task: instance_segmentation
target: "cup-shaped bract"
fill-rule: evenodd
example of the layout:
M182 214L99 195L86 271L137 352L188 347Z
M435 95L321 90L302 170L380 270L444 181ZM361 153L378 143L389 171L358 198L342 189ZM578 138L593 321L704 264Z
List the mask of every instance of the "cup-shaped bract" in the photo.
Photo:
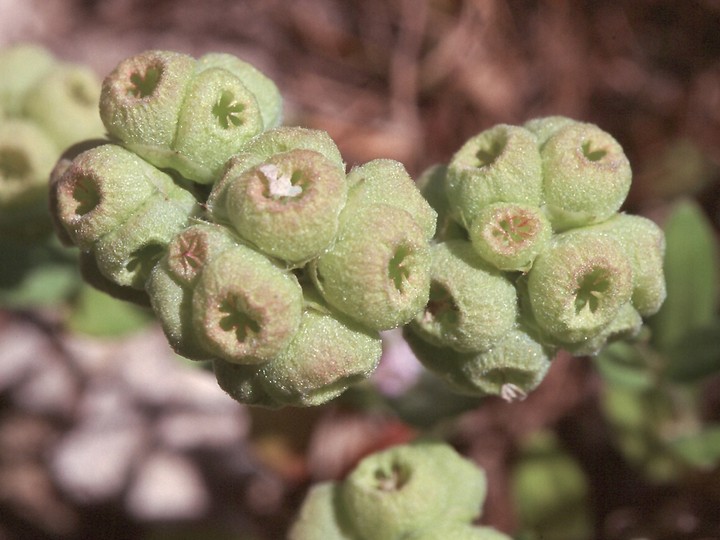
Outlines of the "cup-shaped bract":
M319 291L330 305L372 329L379 330L390 329L409 322L427 303L429 294L430 274L430 253L425 233L409 213L396 207L378 203L367 205L341 214L341 225L338 237L332 247L313 261L311 274Z
M450 347L458 351L470 352L488 349L514 327L518 313L516 292L513 284L499 272L491 267L478 256L469 242L462 240L453 240L431 246L431 279L429 300L424 310L412 320L412 329L423 338L438 346Z
M400 162L388 159L377 159L351 169L347 177L348 189L348 207L352 208L379 203L399 208L407 211L420 226L428 240L434 236L437 222L437 213L422 196L414 182Z
M50 223L47 214L47 185L49 176L57 156L57 151L54 145L40 129L32 123L14 119L0 122L0 231L4 235L22 237L34 234L36 225L43 233L50 229Z
M23 112L26 117L31 119L39 125L57 145L58 149L63 150L75 143L84 140L102 137L105 131L98 112L98 103L100 95L100 82L91 70L82 66L59 64L47 73L25 94Z
M630 164L619 143L610 135L595 125L575 122L560 128L548 138L541 151L543 167L543 191L546 209L555 230L562 230L602 222L617 212L625 200L630 187L632 176Z
M223 390L233 399L243 404L273 409L278 409L284 406L266 392L258 376L261 366L255 365L238 364L215 358L212 363L215 376L219 386Z
M528 274L527 289L532 312L539 326L554 338L563 342L577 343L600 334L605 326L613 320L623 305L630 301L633 287L633 275L630 262L620 243L609 235L597 230L578 228L555 236L547 249L536 258L534 265Z
M340 501L340 485L334 482L324 482L313 485L308 492L303 502L299 512L288 533L288 540L357 540L357 536L353 533Z
M208 68L196 74L189 85L177 122L176 134L172 143L172 152L150 160L157 165L175 168L185 177L204 184L213 182L219 175L223 166L230 156L240 151L245 143L264 129L260 110L254 95L240 80L227 70L219 68Z
M242 364L255 364L265 362L275 357L287 347L299 327L303 305L302 290L295 276L278 268L263 255L246 246L239 245L225 251L210 261L204 268L195 286L192 305L194 326L198 339L212 355L227 361Z
M632 304L641 315L646 317L655 314L663 304L667 293L663 269L665 250L665 237L659 226L649 219L641 216L620 213L596 227L606 232L620 242L629 258L633 272L633 283Z
M23 107L25 93L54 66L55 60L50 52L40 46L28 43L23 43L0 49L0 118L3 114L13 117L21 116Z
M119 285L143 289L153 267L164 254L170 240L187 225L189 219L198 209L195 199L190 193L177 186L162 194L157 193L147 199L144 204L123 223L113 230L96 241L93 249L100 271L107 277Z
M292 150L281 153L246 171L226 185L226 211L229 220L239 235L268 255L296 264L301 264L317 256L328 247L338 233L339 215L345 204L347 191L344 171L333 162L321 154L311 150Z
M485 473L446 444L428 442L393 447L364 458L342 483L341 492L342 504L358 538L365 540L390 540L404 537L440 521L460 521L469 522L479 515L486 491Z
M92 249L96 241L121 225L150 198L156 194L165 197L177 188L171 177L157 169L133 153L117 145L105 144L80 153L56 180L51 184L54 215L75 244L84 250Z
M228 71L237 77L250 91L255 97L261 113L264 129L268 130L279 126L282 120L283 112L283 102L281 94L273 81L252 65L230 54L224 53L208 53L199 58L197 62L197 70L201 71L211 68L221 68Z
M194 75L195 59L188 55L171 51L149 50L123 60L103 81L100 100L100 116L109 134L120 141L126 147L154 164L166 166L176 134L178 121L188 87Z
M446 184L447 194L455 219L468 228L481 209L489 204L497 202L514 202L532 205L540 205L542 198L542 163L535 136L529 131L521 127L499 124L469 139L452 158L448 166Z
M469 230L470 239L474 248L484 259L497 268L504 271L519 271L526 272L530 269L535 258L546 246L552 234L551 224L539 207L516 203L494 203L485 207L478 213Z
M378 333L366 329L345 317L307 307L303 315L298 331L286 349L262 367L259 373L260 380L268 393L280 403L295 406L310 406L322 404L340 395L352 385L368 378L377 366L382 352L381 340Z
M345 166L342 157L335 143L325 131L294 127L281 127L261 133L245 145L242 152L234 155L227 162L223 172L218 181L214 185L207 201L207 206L216 222L229 224L226 196L228 187L243 173L271 159L276 155L296 150L306 150L318 153L337 165L340 170L345 171Z

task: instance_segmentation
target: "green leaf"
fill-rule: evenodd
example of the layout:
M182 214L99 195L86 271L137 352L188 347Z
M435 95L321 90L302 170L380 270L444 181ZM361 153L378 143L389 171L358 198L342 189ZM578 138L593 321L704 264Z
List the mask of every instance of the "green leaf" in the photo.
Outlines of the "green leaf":
M712 425L707 427L697 434L672 441L671 445L675 452L685 461L692 466L700 468L711 468L718 464L720 460L720 425Z
M676 382L685 383L691 383L696 382L708 376L720 371L720 320L716 320L708 325L692 329L677 342L667 353L668 360L667 375Z
M718 250L711 225L697 204L689 200L678 203L664 225L667 245L665 260L665 272L667 288L667 299L658 313L650 319L649 323L653 331L653 343L660 351L667 351L687 335L690 331L708 324L714 319L717 307L718 288L718 273L717 268Z
M620 341L613 343L605 348L602 353L595 358L595 364L598 371L608 384L621 386L631 389L639 390L651 387L655 383L655 379L644 356L638 347L630 343Z
M76 304L67 322L69 330L98 337L118 337L139 330L150 323L153 319L150 311L134 304L116 299L88 285L84 285L80 291Z

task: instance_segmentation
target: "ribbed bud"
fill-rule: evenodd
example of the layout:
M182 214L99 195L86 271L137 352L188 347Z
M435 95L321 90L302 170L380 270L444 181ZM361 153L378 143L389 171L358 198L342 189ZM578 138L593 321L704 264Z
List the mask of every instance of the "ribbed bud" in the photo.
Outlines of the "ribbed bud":
M178 282L188 286L194 285L204 267L215 257L226 250L237 245L237 241L232 236L227 229L218 225L207 223L199 223L184 229L171 240L167 247L167 269Z
M83 250L91 249L96 241L122 224L154 194L165 196L177 188L170 177L132 153L119 146L107 144L85 151L79 155L52 186L56 216L72 240Z
M478 213L469 230L470 239L475 250L488 262L502 271L519 271L526 272L530 269L535 258L549 242L552 232L549 222L539 207L514 203L495 203L485 207Z
M388 159L377 159L352 169L347 177L348 187L348 207L352 208L379 203L399 208L409 213L422 229L427 239L431 239L435 234L437 219L437 214L422 196L414 182L401 163Z
M540 205L542 197L542 163L535 136L524 128L502 124L485 131L468 140L453 157L448 166L446 189L449 201L455 218L468 228L481 209L489 204L497 202L514 202L532 205Z
M538 147L542 148L549 138L561 129L572 124L579 124L576 120L563 116L556 115L545 117L535 118L530 120L523 125L524 128L532 132L537 138Z
M277 127L281 123L283 114L283 102L281 94L274 82L249 63L245 62L230 54L222 53L208 53L197 60L197 70L201 71L211 68L221 68L228 71L238 78L250 91L256 98L262 118L263 125L266 130Z
M528 294L533 314L539 326L560 341L574 343L582 341L599 334L602 330L618 313L622 305L631 300L633 277L631 265L619 242L608 235L598 231L575 229L554 237L549 247L537 257L528 277Z
M366 379L376 368L382 352L382 347L379 334L365 329L347 318L307 307L303 315L299 329L287 348L275 358L263 366L259 373L260 380L268 393L281 403L294 406L309 406L322 404L340 395L350 386Z
M632 175L629 162L618 142L610 135L593 124L572 123L561 128L549 137L542 149L543 175L543 191L548 214L555 230L561 230L601 222L607 219L619 210L629 191Z
M337 233L340 213L345 204L347 190L344 171L320 153L310 150L291 150L274 156L261 164L246 171L227 184L226 199L226 210L228 218L239 235L265 253L292 263L302 263L317 256L330 245Z
M314 261L313 277L318 289L330 305L372 329L379 330L393 328L408 322L421 310L428 300L430 279L430 253L424 232L410 214L398 208L381 204L372 204L341 215L341 227L339 235L333 247Z
M55 61L50 52L39 46L31 44L20 44L0 49L0 117L4 115L15 117L21 116L22 112L25 93L52 68Z
M308 492L304 500L298 516L293 523L288 534L288 540L357 540L357 536L351 532L347 517L344 512L340 500L340 485L334 482L315 483Z
M91 253L81 251L79 255L79 264L80 274L84 282L98 290L107 294L114 298L133 303L139 306L150 308L150 300L145 290L137 289L132 287L119 285L102 274L99 270L95 256Z
M273 409L277 409L283 406L267 393L257 376L260 366L254 365L243 365L216 359L213 362L213 369L219 386L231 397L239 403Z
M95 243L94 252L99 268L104 275L119 285L142 289L153 267L163 255L169 242L175 234L185 227L189 219L197 210L196 201L190 193L177 186L162 194L157 193L147 199L142 206L125 221Z
M642 316L650 316L656 313L662 305L666 297L666 287L663 269L665 249L665 238L661 229L652 221L641 216L620 213L598 226L598 230L604 231L620 242L631 263L633 274L633 283L632 304Z
M430 167L423 172L417 180L416 184L422 196L430 205L437 214L437 220L435 238L440 241L455 239L467 239L467 231L453 218L446 191L446 185L447 166L438 164Z
M608 343L619 340L631 339L637 336L642 329L643 321L640 314L629 301L619 309L618 313L602 330L599 334L576 343L564 343L560 344L563 348L575 356L595 356L601 352Z
M100 103L100 115L109 134L118 139L126 146L152 163L157 164L158 158L165 162L175 139L178 121L185 96L195 70L195 60L190 56L176 52L152 50L124 59L103 81Z
M58 65L39 80L25 95L23 111L26 116L36 122L55 143L58 149L62 150L79 141L102 137L105 131L98 112L98 103L100 95L100 82L91 70L82 66Z
M228 361L243 364L261 363L272 359L288 346L300 323L303 305L302 290L294 276L279 269L264 256L245 246L239 245L225 251L206 265L195 287L192 306L195 330L199 340L213 355Z
M369 456L360 462L341 485L342 506L358 538L369 540L391 540L401 538L441 521L469 522L478 515L486 493L486 481L484 473L471 462L461 456L449 446L437 443L421 443L413 445L397 446Z
M470 352L488 349L514 327L517 315L517 301L515 289L511 282L484 262L474 251L471 244L462 240L454 240L431 246L431 279L429 300L423 312L419 313L412 322L412 328L419 335L435 345L450 347L458 351Z
M240 80L228 71L220 68L209 68L196 74L188 87L184 102L177 121L177 131L171 147L174 152L149 159L158 166L168 166L177 169L183 176L204 184L213 182L219 175L224 164L230 156L240 151L245 143L263 130L262 116L255 97Z
M207 201L207 206L217 222L230 223L227 213L226 195L228 186L234 182L236 178L253 168L271 159L276 155L296 150L307 150L319 153L336 165L338 169L344 172L345 166L339 151L334 142L326 132L296 127L282 127L263 132L245 145L242 152L233 156L229 159L219 180L215 183Z

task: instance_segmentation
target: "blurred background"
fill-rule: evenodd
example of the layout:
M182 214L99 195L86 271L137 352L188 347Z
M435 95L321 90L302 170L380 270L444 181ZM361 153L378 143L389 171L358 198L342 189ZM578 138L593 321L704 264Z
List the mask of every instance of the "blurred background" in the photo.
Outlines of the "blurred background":
M174 356L159 331L140 314L105 305L95 296L82 301L129 324L120 330L98 331L74 314L75 332L64 306L0 306L0 540L20 538L200 538L281 539L311 482L341 477L361 456L427 430L446 439L489 471L490 491L482 521L524 539L541 538L519 506L516 487L519 465L546 455L570 465L559 484L584 501L582 527L542 539L720 538L720 476L715 459L686 474L649 475L631 462L611 436L612 426L602 407L603 378L590 360L558 357L548 378L524 403L507 404L496 399L451 405L451 412L429 426L357 392L329 405L307 410L260 411L243 408L222 393L211 374ZM634 181L625 209L663 222L677 200L693 200L714 243L720 223L720 0L517 0L39 0L0 0L0 47L27 41L43 45L61 60L89 65L102 79L121 59L149 48L171 49L197 56L213 51L230 52L252 63L275 80L285 98L285 123L327 130L336 141L349 167L381 156L400 160L415 178L431 164L446 162L467 138L497 123L519 124L533 117L560 114L597 124L621 142L633 165ZM385 358L372 383L382 395L395 397L414 387L420 369L395 334L386 335ZM720 420L720 385L716 375L703 380L701 422ZM415 393L416 400L432 401L436 395ZM532 485L547 482L530 474Z

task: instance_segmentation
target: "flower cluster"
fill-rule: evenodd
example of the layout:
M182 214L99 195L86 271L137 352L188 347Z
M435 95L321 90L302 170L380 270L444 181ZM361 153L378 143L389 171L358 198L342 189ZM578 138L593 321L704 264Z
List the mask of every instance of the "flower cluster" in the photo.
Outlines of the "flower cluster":
M336 144L325 132L281 125L282 99L273 81L248 64L227 54L209 54L199 59L175 52L149 51L122 61L102 84L99 113L111 139L58 163L52 176L52 206L61 237L81 249L84 275L92 284L115 295L152 306L173 349L187 358L212 361L219 385L240 402L272 407L318 404L337 396L353 383L366 377L375 369L381 353L380 331L407 324L427 303L430 289L430 241L435 231L436 215L401 164L382 158L354 168L348 173Z
M661 230L649 219L619 212L630 188L631 168L622 148L610 135L593 125L558 116L533 119L523 126L497 125L469 139L447 164L430 168L419 181L423 193L439 213L437 237L431 252L432 263L430 301L407 328L406 337L422 363L461 392L478 395L498 394L509 400L521 398L541 382L557 349L563 348L576 355L596 355L608 341L633 336L641 329L642 317L656 313L666 296L663 272L664 238Z
M321 538L331 540L388 540L400 538L411 540L510 540L508 536L490 527L473 526L472 522L478 517L485 499L487 487L485 473L445 443L419 442L412 444L392 447L364 458L342 482L327 482L314 485L309 492L289 533L290 540L308 540Z
M0 50L0 236L10 239L32 239L51 230L47 216L47 179L60 154L70 145L88 138L101 136L104 130L97 112L100 84L91 70L82 66L59 62L45 49L32 45L17 45Z

